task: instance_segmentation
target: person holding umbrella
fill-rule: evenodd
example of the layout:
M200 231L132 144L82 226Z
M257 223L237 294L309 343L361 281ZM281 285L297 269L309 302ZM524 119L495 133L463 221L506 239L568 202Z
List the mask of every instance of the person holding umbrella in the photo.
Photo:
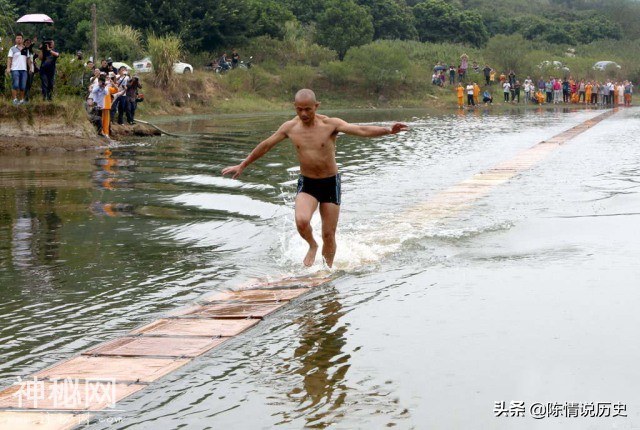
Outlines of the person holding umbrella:
M55 49L55 42L50 39L44 42L41 48L41 63L40 67L41 87L44 101L45 100L51 101L54 87L54 83L56 68L56 62L60 54Z

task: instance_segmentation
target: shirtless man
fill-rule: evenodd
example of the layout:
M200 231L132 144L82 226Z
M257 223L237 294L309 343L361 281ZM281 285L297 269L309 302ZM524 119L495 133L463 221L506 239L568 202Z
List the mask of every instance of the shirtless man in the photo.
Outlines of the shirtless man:
M337 135L341 132L352 135L366 137L374 137L397 133L408 128L405 124L396 123L391 128L375 126L363 126L350 124L338 118L332 118L315 113L320 104L316 99L315 94L310 89L302 89L296 93L294 104L297 116L281 125L274 134L259 144L241 164L223 169L222 175L231 174L234 179L238 177L246 167L264 155L278 143L287 138L291 140L296 149L300 165L300 172L295 203L295 218L297 229L300 235L309 245L309 249L304 259L305 266L311 266L314 262L318 247L312 233L310 222L313 214L319 205L322 222L323 256L328 266L332 266L336 250L335 234L339 216L341 191L341 181L335 157L335 144Z

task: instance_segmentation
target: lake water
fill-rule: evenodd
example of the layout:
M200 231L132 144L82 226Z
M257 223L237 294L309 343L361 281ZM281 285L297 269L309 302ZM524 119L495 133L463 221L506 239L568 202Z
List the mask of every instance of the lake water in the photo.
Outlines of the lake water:
M512 429L640 429L640 345L637 341L640 314L640 110L633 108L620 111L556 150L535 167L498 186L468 209L417 227L404 218L406 211L442 190L602 112L582 110L513 111L497 115L482 110L440 115L415 110L330 112L349 121L376 124L397 120L409 123L411 130L400 135L369 139L339 137L336 154L343 177L343 199L333 280L250 330L118 404L119 411L105 412L92 428L143 429L373 428ZM124 145L106 151L66 154L0 155L0 382L2 386L156 318L211 291L237 287L252 280L311 274L324 269L320 262L308 270L301 265L307 247L294 230L293 207L298 170L294 149L285 140L236 180L220 177L221 168L236 163L292 114L248 116L199 117L158 121L160 127L191 138L160 137ZM532 417L529 408L534 403L624 403L627 417ZM495 417L496 402L525 402L526 417Z

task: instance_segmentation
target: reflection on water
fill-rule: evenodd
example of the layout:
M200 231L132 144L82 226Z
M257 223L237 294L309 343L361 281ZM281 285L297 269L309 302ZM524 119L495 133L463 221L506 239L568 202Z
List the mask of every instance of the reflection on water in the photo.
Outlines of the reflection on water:
M324 427L329 423L323 422L326 411L338 409L344 404L346 389L344 379L349 367L350 354L345 354L342 350L346 343L345 336L347 329L346 325L336 325L344 313L340 303L335 297L335 291L329 291L325 297L320 310L312 315L305 315L295 322L301 325L300 336L300 346L295 349L293 359L300 362L300 366L294 372L302 377L302 384L293 388L289 394L291 401L297 405L292 412L284 412L284 422L288 422L293 417L304 416L308 427Z
M338 232L337 278L318 295L296 304L296 309L264 321L263 328L204 358L192 367L124 404L122 428L232 427L240 421L247 427L377 428L384 426L419 427L425 421L437 428L475 428L475 423L432 418L430 403L443 408L438 392L449 400L456 384L462 393L477 392L489 405L494 399L480 388L500 385L472 373L475 364L490 374L484 364L464 362L475 354L488 357L501 341L496 340L483 352L481 343L496 330L481 311L501 272L517 293L521 269L556 264L556 279L572 275L562 271L588 262L605 250L624 249L624 233L612 236L616 246L600 243L597 221L624 224L638 212L639 149L629 143L640 129L635 110L622 111L555 152L538 166L503 185L469 209L433 223L418 223L402 219L403 213L446 188L598 113L589 111L517 111L499 116L482 109L437 116L418 111L343 112L339 115L353 122L384 123L396 119L410 124L411 132L369 140L339 136L337 159L343 175L343 204ZM286 140L236 180L220 177L221 167L238 162L288 115L210 118L166 123L162 126L181 133L205 133L198 139L157 138L96 153L0 157L0 315L0 381L3 385L186 303L211 290L237 286L251 279L314 273L322 267L301 268L305 245L295 232L292 213L298 167L293 149ZM611 260L630 279L627 255ZM474 354L454 349L460 343Z

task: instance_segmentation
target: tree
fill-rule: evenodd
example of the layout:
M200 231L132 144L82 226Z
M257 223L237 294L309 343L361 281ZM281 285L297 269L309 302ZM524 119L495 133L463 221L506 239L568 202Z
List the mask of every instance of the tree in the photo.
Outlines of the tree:
M333 0L328 3L325 11L319 16L317 26L317 35L318 43L328 47L336 51L341 62L349 48L366 44L372 41L374 31L371 16L366 9L350 0L345 1L341 0Z
M460 14L460 31L458 35L454 40L461 42L467 42L475 46L480 47L485 45L489 38L488 32L479 13L470 11L465 11Z
M417 38L417 33L415 28L413 15L403 0L359 0L360 5L367 7L373 19L374 31L374 40L381 39L389 39L412 40Z
M414 6L413 11L416 23L415 25L420 41L427 42L425 41L433 42L447 40L451 40L456 34L459 28L460 22L460 13L453 5L436 0L427 0Z
M254 36L267 35L276 38L282 38L284 35L284 24L291 21L295 21L296 19L293 13L281 3L273 0L253 0L250 4L253 16L249 36Z

